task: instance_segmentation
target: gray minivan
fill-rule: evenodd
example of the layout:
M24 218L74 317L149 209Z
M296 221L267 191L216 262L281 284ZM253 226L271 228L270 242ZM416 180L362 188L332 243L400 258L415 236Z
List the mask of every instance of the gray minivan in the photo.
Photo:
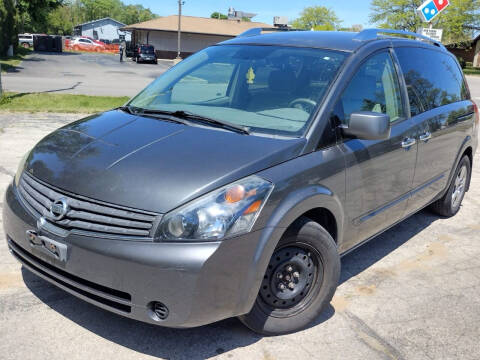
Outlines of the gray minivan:
M417 34L387 30L365 30L360 33L293 31L264 34L256 28L236 38L198 52L167 71L124 106L74 122L46 136L23 158L13 183L8 188L3 208L3 223L10 252L29 270L76 296L112 312L138 320L170 327L194 327L237 315L250 329L263 334L282 334L303 329L327 307L335 291L340 276L340 257L426 206L442 216L456 215L470 183L472 160L477 147L478 113L456 59L439 43Z

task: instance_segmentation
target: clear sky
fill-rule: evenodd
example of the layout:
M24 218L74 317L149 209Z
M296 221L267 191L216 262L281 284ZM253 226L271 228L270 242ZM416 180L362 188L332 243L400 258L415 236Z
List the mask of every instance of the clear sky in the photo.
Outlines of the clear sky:
M209 17L212 12L217 11L226 14L231 5L237 10L259 14L252 21L265 22L272 25L273 20L273 16L286 16L291 20L296 18L304 7L311 6L320 5L332 8L343 21L342 25L347 27L353 24L362 24L364 27L369 25L368 17L370 8L370 0L323 0L319 1L305 0L185 0L182 13L186 15L196 16ZM140 4L150 9L155 13L161 16L172 15L178 13L178 0L122 0L127 4Z

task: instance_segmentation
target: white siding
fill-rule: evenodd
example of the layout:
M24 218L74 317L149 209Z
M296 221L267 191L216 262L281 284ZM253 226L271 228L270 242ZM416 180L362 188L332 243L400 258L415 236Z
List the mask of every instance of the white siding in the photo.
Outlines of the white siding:
M101 20L103 21L98 21L88 24L82 25L82 36L88 36L94 38L94 31L96 31L98 35L98 39L105 39L110 40L119 39L118 29L123 26L111 20ZM130 34L126 32L126 40L130 42ZM119 32L122 34L124 32Z

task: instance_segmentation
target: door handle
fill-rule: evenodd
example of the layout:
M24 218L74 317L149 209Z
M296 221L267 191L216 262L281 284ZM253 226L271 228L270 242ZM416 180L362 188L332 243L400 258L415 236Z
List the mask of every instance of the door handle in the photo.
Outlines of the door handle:
M416 144L416 142L415 138L405 138L402 142L401 144L402 148L406 148L407 150L412 146Z
M432 135L431 133L427 131L427 132L424 133L419 136L419 140L424 141L422 142L426 142L431 139Z

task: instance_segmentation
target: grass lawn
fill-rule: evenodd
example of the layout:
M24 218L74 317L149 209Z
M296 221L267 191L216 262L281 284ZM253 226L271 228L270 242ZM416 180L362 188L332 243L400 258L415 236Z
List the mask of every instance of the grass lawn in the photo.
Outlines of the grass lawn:
M126 97L93 96L66 94L40 93L14 93L10 92L5 94L0 100L0 111L37 112L81 113L92 113L99 112L114 108L122 105L130 98Z
M8 70L14 69L15 67L19 65L26 55L28 55L31 51L30 49L26 49L22 47L17 47L15 54L13 57L0 57L1 68L2 72L6 72Z
M463 68L464 74L469 75L480 75L480 68L476 68L469 66L467 66L464 70Z

